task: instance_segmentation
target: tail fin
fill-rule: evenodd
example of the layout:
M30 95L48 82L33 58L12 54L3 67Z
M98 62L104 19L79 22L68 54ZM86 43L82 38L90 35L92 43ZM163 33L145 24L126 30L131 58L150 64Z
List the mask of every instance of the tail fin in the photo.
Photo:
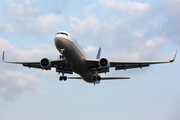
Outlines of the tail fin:
M96 59L100 59L101 53L101 47L99 47L98 53Z
M3 50L2 60L4 61L4 52Z

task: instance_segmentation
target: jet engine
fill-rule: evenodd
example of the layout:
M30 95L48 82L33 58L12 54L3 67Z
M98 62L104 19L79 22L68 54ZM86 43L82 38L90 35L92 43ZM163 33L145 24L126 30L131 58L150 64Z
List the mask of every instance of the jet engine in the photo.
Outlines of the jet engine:
M40 62L40 64L42 68L43 69L47 70L51 70L52 65L50 60L46 59L48 58L43 58Z
M101 58L98 64L99 64L100 67L107 72L109 72L110 65L108 60L105 58Z

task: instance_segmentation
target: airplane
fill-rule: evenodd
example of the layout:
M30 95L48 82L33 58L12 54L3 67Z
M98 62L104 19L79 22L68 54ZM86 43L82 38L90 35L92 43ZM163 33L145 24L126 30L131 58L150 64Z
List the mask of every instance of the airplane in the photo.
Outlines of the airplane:
M170 63L174 62L174 61L176 57L177 51L176 52L173 59L172 60L162 61L127 61L113 60L109 60L105 58L101 58L101 48L99 48L96 59L92 59L88 57L70 33L64 31L60 31L56 33L54 40L55 45L57 49L61 54L58 59L54 60L49 60L51 59L44 58L39 61L20 62L10 61L5 61L4 57L5 53L3 50L2 60L7 63L20 64L21 64L25 67L42 69L43 70L51 70L51 68L55 68L57 72L63 74L59 78L60 81L64 80L65 81L67 80L67 76L64 75L67 74L73 74L73 72L79 74L80 77L68 77L68 79L82 79L88 83L99 84L101 80L125 79L131 79L128 77L102 77L98 74L103 73L108 73L111 67L115 67L115 70L124 70L128 69L137 68L147 67L153 64Z

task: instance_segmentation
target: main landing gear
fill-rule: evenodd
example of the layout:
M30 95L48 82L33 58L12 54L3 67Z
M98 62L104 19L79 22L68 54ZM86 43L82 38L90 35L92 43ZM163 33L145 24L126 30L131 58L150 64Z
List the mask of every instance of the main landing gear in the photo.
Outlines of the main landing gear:
M96 80L100 81L101 79L101 77L99 76L96 77L95 75L93 78L93 81L97 81Z
M96 76L93 77L93 81L100 81L101 79L101 78L98 74L98 69L94 70L94 71L96 75Z
M101 79L101 77L99 76L96 77L96 76L93 77L94 85L95 87L95 84L99 84Z
M64 80L65 82L67 80L67 76L60 76L59 79L60 81Z
M64 70L63 68L62 74L63 75L59 77L59 80L62 81L62 80L66 81L67 80L67 76L64 76Z
M67 80L67 76L64 76L64 66L62 69L62 76L59 77L59 80L62 81L62 80L66 81Z
M94 71L96 74L97 75L93 77L94 85L95 87L95 84L99 84L101 79L101 78L98 74L98 69L94 70Z

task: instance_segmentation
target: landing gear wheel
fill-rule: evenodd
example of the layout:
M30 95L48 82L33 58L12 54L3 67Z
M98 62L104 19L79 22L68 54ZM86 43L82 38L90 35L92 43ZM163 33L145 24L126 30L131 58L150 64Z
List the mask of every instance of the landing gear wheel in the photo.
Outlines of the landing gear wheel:
M60 75L59 80L62 81L63 79L62 75L61 77Z
M64 76L64 81L68 80L67 79L67 76Z
M93 79L93 81L97 81L96 80L100 81L101 79L101 77L99 75L98 77L94 76Z
M99 77L98 75L97 80L100 81L101 79L100 75Z
M93 80L94 81L96 81L96 77L94 75Z
M64 80L65 82L67 80L67 76L60 76L59 79L60 81Z
M59 57L60 59L64 59L64 55L60 55Z

